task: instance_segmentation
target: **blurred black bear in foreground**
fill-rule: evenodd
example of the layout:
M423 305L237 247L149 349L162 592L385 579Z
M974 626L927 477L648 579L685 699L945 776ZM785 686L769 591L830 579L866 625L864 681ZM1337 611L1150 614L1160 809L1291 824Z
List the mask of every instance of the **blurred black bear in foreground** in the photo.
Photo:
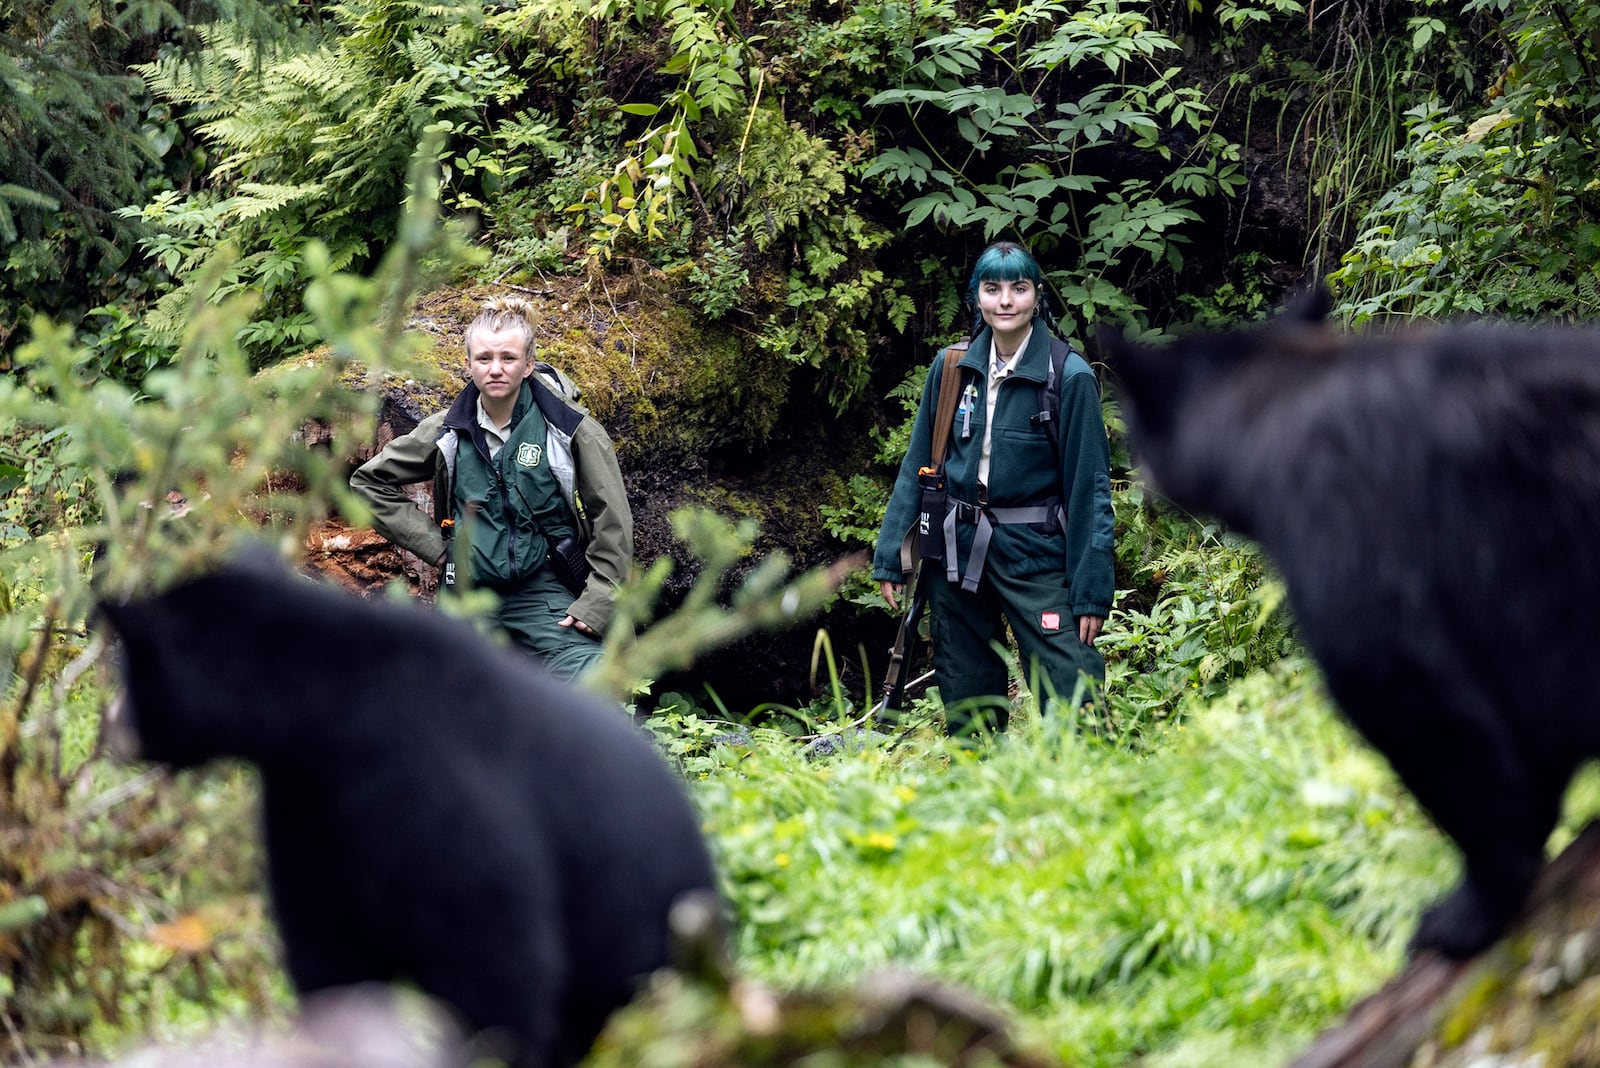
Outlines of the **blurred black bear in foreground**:
M1420 328L1390 335L1340 336L1321 323L1332 302L1324 290L1265 327L1150 347L1105 338L1124 414L1148 475L1164 495L1183 508L1213 514L1261 544L1286 578L1293 613L1337 703L1463 852L1466 873L1458 888L1423 916L1412 947L1466 957L1494 942L1523 907L1567 785L1579 765L1600 753L1595 667L1600 631L1600 333L1582 329L1480 324Z
M462 623L422 608L367 602L251 560L141 602L100 607L122 640L129 720L142 757L184 768L223 756L249 760L260 769L271 896L291 978L301 994L362 982L408 979L458 1011L468 1025L509 1043L515 1064L573 1064L586 1052L610 1012L630 1000L643 977L668 961L668 909L686 892L713 890L714 876L695 813L671 769L621 710L555 681L527 657L495 646Z

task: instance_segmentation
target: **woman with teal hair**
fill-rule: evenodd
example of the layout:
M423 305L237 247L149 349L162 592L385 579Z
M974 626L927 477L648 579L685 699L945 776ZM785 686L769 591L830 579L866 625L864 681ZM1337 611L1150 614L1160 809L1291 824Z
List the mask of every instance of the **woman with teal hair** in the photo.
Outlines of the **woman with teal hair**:
M922 571L930 617L934 671L950 734L1004 729L1009 717L1008 673L1001 653L1008 625L1017 642L1023 675L1044 708L1052 696L1078 705L1092 700L1104 682L1104 662L1093 646L1110 609L1114 591L1109 452L1095 375L1085 360L1055 334L1039 265L1024 247L1011 242L996 242L979 254L967 292L974 311L973 335L958 359L959 391L943 461L944 515L931 517L920 537L924 557L934 550ZM877 543L873 573L891 607L899 607L925 502L918 471L929 464L944 372L942 351L927 377L907 454L902 462Z

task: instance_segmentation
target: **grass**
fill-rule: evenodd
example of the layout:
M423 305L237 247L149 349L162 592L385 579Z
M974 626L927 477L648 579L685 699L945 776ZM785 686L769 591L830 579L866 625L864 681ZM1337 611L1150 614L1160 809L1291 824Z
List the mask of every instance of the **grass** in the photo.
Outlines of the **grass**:
M982 750L963 749L926 730L853 752L808 761L792 738L758 728L747 745L706 745L712 725L685 716L678 755L719 862L735 921L738 969L779 989L839 989L891 963L966 987L1007 1014L1021 1042L1072 1065L1166 1068L1285 1064L1351 1004L1393 975L1419 909L1455 881L1456 854L1406 795L1382 760L1349 732L1329 707L1312 666L1293 657L1249 676L1128 745L1082 736L1024 709L1009 733ZM196 900L219 944L208 984L148 938L126 949L130 1003L121 1027L94 1030L94 1044L115 1049L135 1032L171 1040L227 1017L276 1016L290 1000L268 957L263 917L236 896L222 912L208 893L177 893ZM645 1046L664 1063L778 1063L758 1058L685 1061L703 1039L711 1010L680 1004L623 1035L635 1042L594 1063L641 1064ZM1555 849L1600 808L1600 774L1590 771L1575 784ZM237 795L238 774L196 781L198 802Z
M789 741L757 731L752 746L686 762L738 919L738 965L747 973L782 987L838 986L891 962L967 986L1012 1015L1022 1038L1076 1066L1278 1064L1397 968L1417 910L1454 881L1455 854L1403 792L1382 760L1354 738L1329 710L1312 667L1293 659L1242 681L1137 752L1083 737L1025 713L995 745L978 754L924 732L890 745L808 763Z

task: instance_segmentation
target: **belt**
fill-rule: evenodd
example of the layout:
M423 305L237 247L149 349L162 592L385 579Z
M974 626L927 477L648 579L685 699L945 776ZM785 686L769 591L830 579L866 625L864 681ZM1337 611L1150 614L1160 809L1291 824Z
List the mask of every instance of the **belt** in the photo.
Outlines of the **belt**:
M1060 504L1014 507L988 507L971 504L953 499L949 501L943 525L947 581L960 583L960 589L970 592L976 591L981 577L994 525L1036 524L1049 522L1060 514ZM976 529L971 552L965 573L959 572L955 533L957 523L976 524Z

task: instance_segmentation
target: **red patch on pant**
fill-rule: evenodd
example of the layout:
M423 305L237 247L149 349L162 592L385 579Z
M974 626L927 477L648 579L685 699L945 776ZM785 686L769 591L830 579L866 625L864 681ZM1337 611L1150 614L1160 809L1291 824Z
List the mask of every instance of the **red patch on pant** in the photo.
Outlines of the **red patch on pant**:
M1057 612L1044 612L1041 616L1041 629L1045 631L1059 631L1061 628L1061 615Z

